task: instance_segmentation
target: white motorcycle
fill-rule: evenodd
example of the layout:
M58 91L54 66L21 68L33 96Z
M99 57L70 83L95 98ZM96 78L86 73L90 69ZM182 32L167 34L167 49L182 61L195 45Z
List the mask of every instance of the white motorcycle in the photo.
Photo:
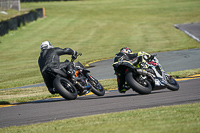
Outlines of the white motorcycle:
M148 59L146 55L141 55L140 58L138 58L136 59L141 61L134 61L136 62L140 62L139 65L135 66L137 65L135 64L130 61L122 61L114 63L113 64L114 69L121 72L125 74L125 81L126 81L128 86L140 94L147 94L151 93L152 90L158 90L167 88L170 90L175 91L179 90L179 85L175 79L164 71L159 61L156 57L156 55L150 55L153 57L150 59Z

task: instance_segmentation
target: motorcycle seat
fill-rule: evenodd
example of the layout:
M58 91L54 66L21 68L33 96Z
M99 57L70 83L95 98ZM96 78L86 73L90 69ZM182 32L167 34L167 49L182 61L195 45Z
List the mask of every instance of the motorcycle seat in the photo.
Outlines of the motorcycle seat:
M67 77L67 74L62 71L62 70L55 68L51 68L51 71L55 73L59 74L65 77Z

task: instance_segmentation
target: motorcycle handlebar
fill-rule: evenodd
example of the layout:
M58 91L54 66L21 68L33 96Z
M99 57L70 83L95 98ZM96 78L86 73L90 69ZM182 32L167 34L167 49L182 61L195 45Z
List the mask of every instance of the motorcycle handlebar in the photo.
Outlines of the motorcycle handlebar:
M78 53L77 56L81 56L82 54L83 53Z
M157 54L151 54L150 57L147 57L145 54L143 57L146 61L150 61L154 59L155 56L157 56Z
M76 52L78 53L75 55L76 56L72 55L71 60L71 62L75 62L73 61L76 60L78 56L81 56L83 54L81 53Z

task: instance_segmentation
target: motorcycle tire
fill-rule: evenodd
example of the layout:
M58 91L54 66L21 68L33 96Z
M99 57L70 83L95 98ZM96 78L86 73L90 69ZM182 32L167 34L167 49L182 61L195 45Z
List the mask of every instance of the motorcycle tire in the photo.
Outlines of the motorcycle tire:
M178 91L179 89L179 85L175 79L171 77L169 77L171 78L167 77L167 84L166 85L169 90L174 91Z
M89 82L91 85L92 89L91 90L95 95L100 96L104 96L105 95L105 91L103 87L98 81L99 80L97 80L92 77L93 78L89 80Z
M134 79L132 72L130 72L126 74L125 79L128 85L135 91L140 94L150 94L152 90L152 87L149 81L147 80L145 80L146 85L145 86L136 81L136 79Z
M68 100L72 100L76 99L78 94L77 95L77 91L74 85L68 80L64 78L60 77L56 77L53 82L53 85L58 93L64 98Z

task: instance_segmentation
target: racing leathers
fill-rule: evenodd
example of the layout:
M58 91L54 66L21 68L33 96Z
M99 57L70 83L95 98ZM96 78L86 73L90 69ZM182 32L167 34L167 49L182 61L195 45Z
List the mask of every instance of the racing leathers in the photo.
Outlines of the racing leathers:
M54 88L53 87L53 79L47 71L48 70L51 68L64 69L65 69L68 75L73 79L74 79L73 70L73 64L70 62L60 62L59 56L67 54L70 55L72 55L73 58L76 58L77 52L78 51L75 51L70 48L60 49L62 48L54 47L56 48L44 49L45 50L41 51L40 56L38 60L39 68L40 66L40 71L43 77L45 83L48 89L51 94L55 94L56 92Z

